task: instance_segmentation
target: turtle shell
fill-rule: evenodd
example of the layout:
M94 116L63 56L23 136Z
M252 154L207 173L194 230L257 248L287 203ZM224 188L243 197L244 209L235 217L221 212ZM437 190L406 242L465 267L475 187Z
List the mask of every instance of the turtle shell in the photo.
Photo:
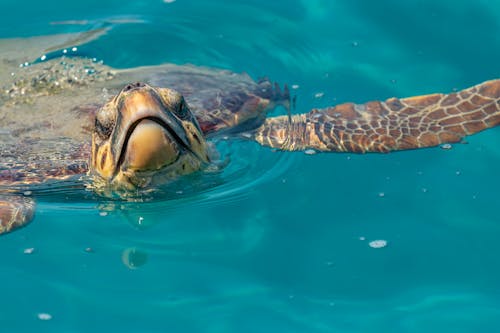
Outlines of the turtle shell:
M264 121L267 111L279 103L287 103L288 91L282 91L265 79L255 82L246 74L189 65L166 64L155 66L117 70L90 59L64 56L62 47L83 43L98 37L103 32L99 30L81 35L66 35L21 39L1 40L0 65L0 77L3 83L0 98L0 187L40 183L50 179L64 179L74 175L83 174L87 171L90 151L90 133L93 127L95 111L115 95L128 83L142 81L154 86L168 87L179 91L184 97L198 121L203 132L208 136L226 131L240 131L258 126ZM50 60L39 56L52 50L52 56Z

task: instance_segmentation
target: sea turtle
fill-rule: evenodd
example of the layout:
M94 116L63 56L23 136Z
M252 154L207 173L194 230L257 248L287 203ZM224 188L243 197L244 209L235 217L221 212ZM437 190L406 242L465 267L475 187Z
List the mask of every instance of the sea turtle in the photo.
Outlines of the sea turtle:
M211 164L212 158L208 142L216 136L240 133L264 146L290 151L304 150L363 153L372 152L386 152L435 146L440 144L458 142L465 136L500 124L500 80L492 80L458 92L370 102L363 104L348 103L322 109L315 109L303 114L267 117L268 111L279 105L289 106L290 100L289 91L265 79L255 81L246 74L189 65L164 65L121 70L115 70L91 59L55 56L73 51L66 46L82 44L103 32L95 31L82 35L64 35L0 41L0 77L3 87L0 97L0 233L6 233L27 224L33 217L35 205L29 193L30 188L39 184L84 174L88 186L103 195L122 195L139 189L150 188L185 174L206 168Z

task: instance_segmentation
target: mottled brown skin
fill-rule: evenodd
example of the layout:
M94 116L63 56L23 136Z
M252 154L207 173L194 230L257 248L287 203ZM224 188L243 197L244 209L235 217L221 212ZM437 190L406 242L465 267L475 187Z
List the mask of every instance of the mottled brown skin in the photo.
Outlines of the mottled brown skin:
M0 234L6 233L24 226L33 218L35 203L31 198L20 197L18 196L8 197L0 195Z
M86 185L107 196L118 190L125 198L127 192L160 184L179 176L201 169L211 162L205 139L216 135L244 132L263 145L286 150L306 150L353 152L385 152L434 146L446 142L459 142L463 137L500 124L500 80L490 81L462 91L445 95L438 94L354 105L350 103L293 116L292 121L286 116L265 119L268 111L279 105L289 106L290 97L287 89L281 89L266 79L256 82L246 74L189 65L181 66L171 64L122 70L114 70L104 65L80 58L54 59L19 68L19 64L46 53L48 45L66 45L68 38L73 43L84 42L77 36L48 37L3 41L0 50L0 187L0 235L28 224L34 214L34 200L29 198L32 186L49 180L80 179L80 175L89 174Z
M286 116L266 119L268 111L279 105L288 106L290 98L287 88L281 89L266 79L256 82L246 74L190 65L167 64L156 66L117 70L100 63L78 57L49 59L18 67L53 51L88 42L99 37L106 30L95 30L87 33L0 40L0 235L28 224L34 214L34 201L29 197L35 185L51 180L70 179L69 186L74 186L74 180L93 188L104 196L118 190L125 194L132 189L153 186L186 173L201 169L210 161L205 140L217 135L244 132L261 144L285 150L315 149L319 151L364 152L384 152L432 146L447 142L458 142L465 136L499 124L500 80L490 81L463 91L446 95L432 95L356 105L349 103L294 116L291 123ZM122 87L131 82L145 82L150 85L132 85L131 89ZM87 173L92 177L79 177Z
M314 109L308 113L293 116L291 123L286 115L263 120L267 110L276 104L283 103L287 92L282 93L265 82L267 88L260 90L270 96L260 96L248 89L246 85L240 86L241 94L232 94L233 98L222 99L215 105L199 104L200 100L193 99L194 108L190 108L182 95L175 90L155 87L140 83L129 84L97 111L92 132L92 148L90 154L90 173L93 177L95 189L104 194L118 190L128 190L154 185L200 169L210 161L204 136L230 129L251 130L254 139L262 145L287 150L310 150L361 153L370 152L386 152L435 146L439 144L458 142L465 136L500 124L500 80L492 80L456 93L427 95L400 99L392 98L383 102L375 101L359 105L348 103L324 109ZM29 159L30 153L13 149L12 153L3 150L3 156L12 158L12 166L5 165L0 173L0 184L35 182L42 179L67 177L85 171L87 167L81 156L86 156L85 149L76 149L68 155L76 158L74 166L63 164L53 170L42 164L43 160ZM34 204L33 199L1 195L0 200L0 235L26 225L33 218ZM27 155L27 163L20 163L14 158ZM43 175L36 171L41 167L45 168ZM14 172L16 164L21 166L18 172Z
M103 195L115 195L118 191L120 197L126 197L130 189L151 186L165 182L180 175L198 170L209 162L195 145L205 146L205 137L228 131L242 131L258 127L265 119L267 112L276 105L288 103L288 90L282 91L266 79L256 82L246 74L189 65L180 66L171 64L122 70L115 70L104 65L80 58L55 59L19 68L19 63L30 59L18 60L20 49L25 50L31 46L54 44L54 38L38 37L24 41L6 41L0 49L0 75L2 88L0 92L0 204L1 234L23 226L30 222L34 214L34 201L27 197L34 186L38 187L48 181L65 181L62 186L73 186L77 181ZM115 132L125 133L128 126L127 121L134 117L134 111L149 106L151 112L175 113L171 108L183 95L189 102L184 109L194 117L192 122L184 120L173 133L186 132L183 144L167 135L154 121L148 120L140 124L132 134L126 160L131 165L121 165L117 170L111 167L119 161L116 145L121 141L110 142L106 138L94 138L94 147L91 155L90 136L96 137L95 114L101 121L106 110L120 115L119 127ZM143 91L131 102L115 104L118 100L125 100L126 93L121 92L127 82L147 82L157 87L170 87L176 90L153 88L164 104L158 104L159 99L151 99ZM46 52L43 48L31 55L31 60ZM8 50L12 43L15 47L13 53ZM193 152L199 152L198 158L193 158ZM156 144L143 146L150 140ZM80 177L89 173L92 177ZM192 154L184 153L190 149Z
M391 98L383 102L375 101L359 104L347 103L323 109L313 109L309 113L293 116L291 124L286 116L270 118L255 132L255 140L263 145L284 150L300 150L311 149L322 151L364 153L369 152L386 152L436 146L440 144L460 142L466 136L500 124L500 80L491 80L456 93L444 94L434 94L400 99Z

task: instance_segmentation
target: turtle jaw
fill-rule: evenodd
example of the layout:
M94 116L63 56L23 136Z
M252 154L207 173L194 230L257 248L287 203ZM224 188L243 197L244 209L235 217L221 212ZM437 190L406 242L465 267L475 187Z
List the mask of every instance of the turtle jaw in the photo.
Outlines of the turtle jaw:
M149 87L145 85L132 89L125 89L114 99L105 106L102 111L103 115L112 114L107 118L113 118L113 128L107 139L99 138L98 127L100 126L96 120L96 129L93 134L93 149L91 165L93 174L97 174L107 184L114 188L134 189L149 186L152 182L157 183L160 178L163 183L167 179L198 170L204 163L208 163L205 141L199 142L202 135L194 117L180 118L176 112L179 102L184 103L182 96L174 91Z
M175 162L181 153L182 143L169 133L173 131L164 125L159 119L151 118L146 118L139 120L130 127L125 138L114 173L116 173L120 170L160 170L164 165L169 165Z
M160 119L148 117L137 121L128 131L118 159L118 162L110 182L113 188L118 189L129 189L143 188L152 184L162 183L179 175L197 170L201 167L202 162L198 159L196 155L177 135L172 129L164 124Z

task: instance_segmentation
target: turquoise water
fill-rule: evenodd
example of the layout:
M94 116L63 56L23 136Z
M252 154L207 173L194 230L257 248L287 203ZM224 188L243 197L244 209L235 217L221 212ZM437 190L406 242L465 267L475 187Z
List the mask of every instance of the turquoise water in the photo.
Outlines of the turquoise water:
M279 153L238 139L216 143L221 153L231 161L221 173L185 179L183 192L147 203L119 203L97 202L66 193L41 196L36 217L28 227L0 238L0 332L495 332L500 330L499 192L500 129L490 129L447 151L439 148L379 155ZM127 2L111 0L76 2L2 1L0 38L80 31L112 25L110 33L80 48L81 54L96 57L113 67L124 68L168 62L197 64L247 72L254 78L266 75L279 82L298 85L296 113L345 101L363 102L372 99L452 91L500 76L500 5L495 1L324 1L320 0L262 1L141 1ZM387 240L387 246L379 249L368 246L371 240ZM80 25L50 23L78 19ZM50 315L51 320L40 320L40 314Z

